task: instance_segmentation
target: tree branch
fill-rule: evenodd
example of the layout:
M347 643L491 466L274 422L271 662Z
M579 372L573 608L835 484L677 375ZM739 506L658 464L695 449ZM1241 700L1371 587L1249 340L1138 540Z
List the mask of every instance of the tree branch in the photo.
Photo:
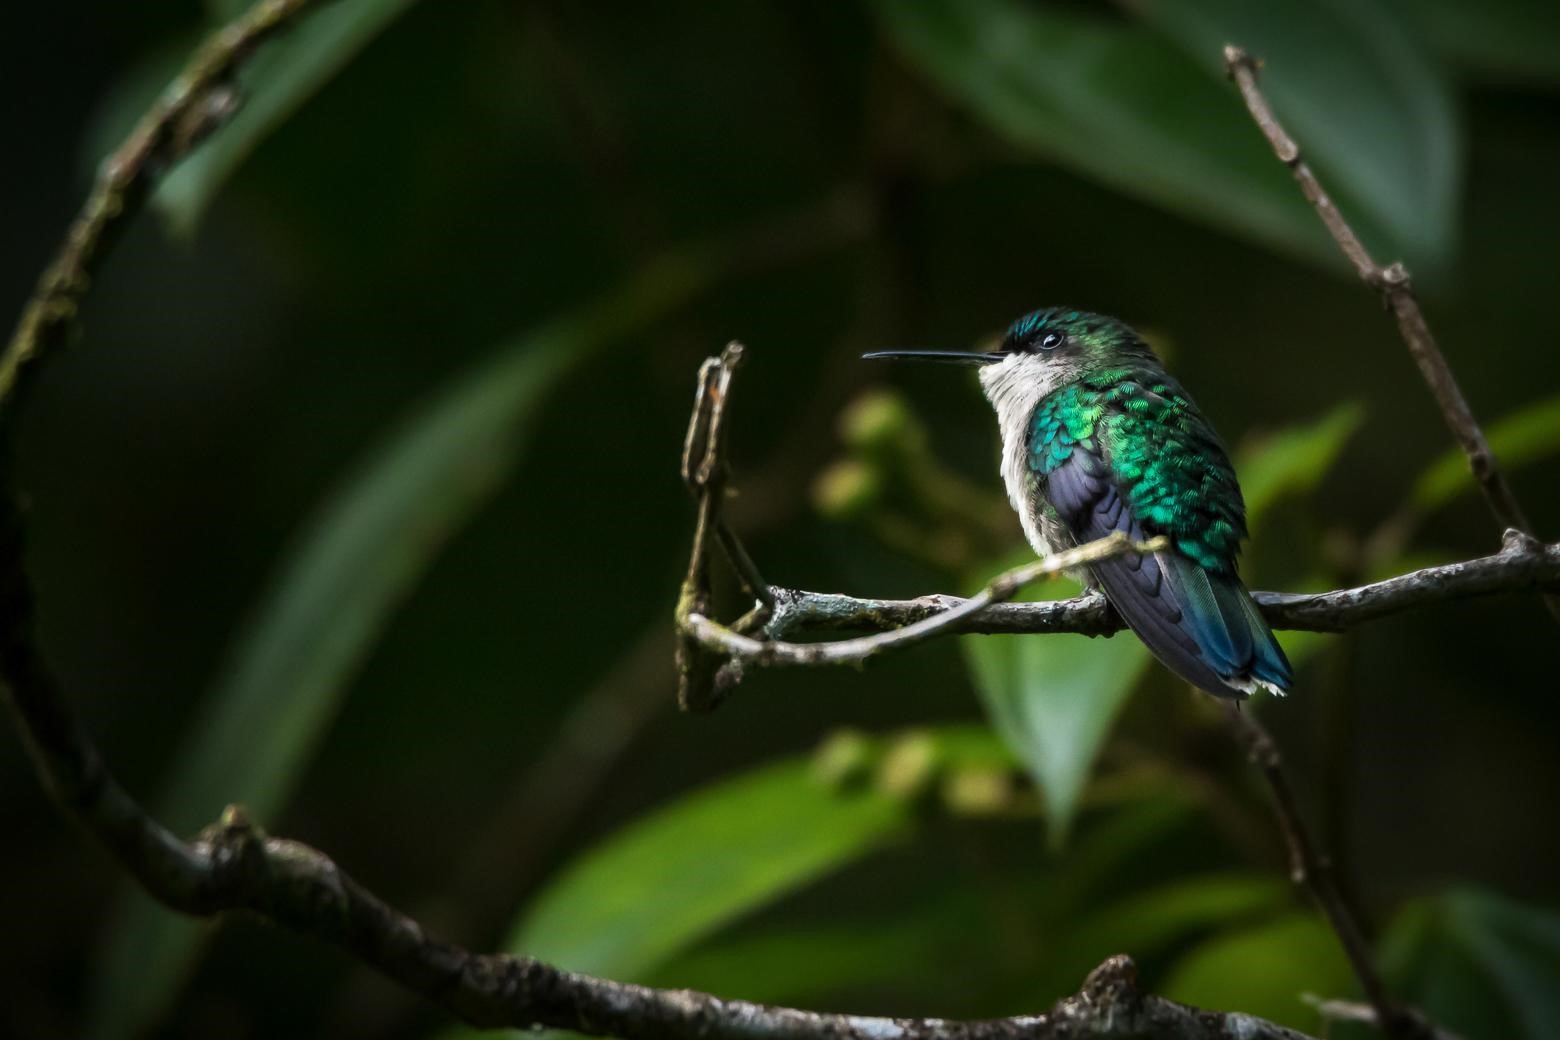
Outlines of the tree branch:
M45 270L0 361L0 411L9 403L29 362L63 339L74 321L111 236L140 208L156 180L196 145L232 118L242 102L235 76L258 46L313 6L318 0L257 0L244 14L208 37L156 104L142 118L124 142L102 163L91 190L50 266Z
M1282 758L1274 739L1256 719L1233 704L1228 710L1231 726L1272 792L1274 808L1289 851L1292 882L1307 890L1326 916L1346 954L1366 996L1376 1022L1384 1034L1397 1040L1435 1040L1438 1033L1419 1013L1392 1000L1374 964L1365 935L1354 912L1337 884L1330 859L1319 850L1309 831L1283 769Z
M149 893L173 909L202 916L243 909L304 935L326 940L475 1026L521 1028L546 1027L638 1040L793 1040L824 1037L846 1040L1060 1040L1086 1035L1101 1038L1159 1037L1168 1040L1306 1040L1301 1033L1243 1014L1201 1011L1138 991L1130 959L1113 957L1092 973L1081 991L1041 1015L977 1021L880 1018L830 1014L723 999L689 990L659 990L567 972L529 958L475 953L429 935L420 924L381 901L322 853L302 843L267 836L234 806L190 844L181 841L155 820L118 785L44 666L32 637L32 596L21 567L21 523L9 492L0 519L0 615L10 620L0 631L0 681L42 779L66 811L80 822Z
M759 665L835 665L859 663L882 651L919 643L992 606L1009 600L1025 586L1092 563L1130 553L1153 553L1169 545L1164 535L1138 544L1118 531L1110 536L1009 570L997 576L980 593L906 624L860 638L808 644L782 642L772 638L759 640L740 634L694 612L682 617L683 630L699 641L706 649Z
M1490 556L1426 568L1359 587L1306 594L1257 591L1253 594L1267 621L1277 629L1337 632L1409 610L1488 595L1560 590L1560 543L1546 545L1516 531L1508 531L1501 551ZM847 631L887 632L961 609L971 601L938 593L908 600L865 599L838 594L776 588L774 613L765 630L776 639L810 632ZM1091 636L1109 635L1125 627L1102 595L1091 593L1066 600L1011 604L994 603L962 614L943 628L961 634L1010 634L1073 633ZM764 660L768 664L797 663L787 660Z
M1512 491L1497 460L1423 314L1406 267L1397 261L1384 268L1377 264L1303 158L1300 147L1279 122L1257 83L1260 61L1236 45L1226 45L1224 55L1227 74L1235 82L1252 117L1280 161L1290 169L1303 194L1364 283L1380 291L1384 303L1394 314L1403 340L1438 405L1447 424L1468 459L1471 471L1500 527L1533 534L1531 524ZM1544 601L1551 614L1560 622L1560 596L1545 595Z

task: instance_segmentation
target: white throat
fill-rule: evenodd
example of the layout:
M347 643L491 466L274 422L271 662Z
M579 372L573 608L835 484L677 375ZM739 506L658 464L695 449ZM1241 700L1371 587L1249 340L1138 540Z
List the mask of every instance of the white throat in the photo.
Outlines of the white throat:
M984 366L978 371L983 391L996 410L1002 442L1001 472L1011 505L1019 515L1026 537L1036 552L1043 556L1070 546L1072 542L1070 535L1044 514L1042 497L1037 493L1036 480L1029 467L1029 445L1031 420L1040 401L1058 388L1077 378L1081 366L1067 358L1050 358L1029 354L1014 354L1000 362Z

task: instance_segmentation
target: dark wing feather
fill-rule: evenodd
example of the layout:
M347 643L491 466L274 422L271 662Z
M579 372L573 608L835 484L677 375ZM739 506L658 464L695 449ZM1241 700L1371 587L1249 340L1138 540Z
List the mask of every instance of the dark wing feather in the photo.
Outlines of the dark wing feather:
M1196 638L1190 633L1177 596L1165 578L1165 554L1146 555L1132 553L1091 565L1089 569L1116 610L1155 656L1185 680L1211 692L1229 693L1228 686L1203 656ZM1138 542L1148 537L1141 523L1134 518L1108 473L1104 462L1091 452L1077 450L1045 478L1045 497L1080 545L1119 531Z
M1160 373L1140 380L1115 373L1108 381L1069 388L1042 402L1034 417L1030 463L1055 514L1080 544L1120 531L1137 541L1162 533L1171 537L1172 547L1150 556L1131 554L1090 566L1090 570L1125 621L1161 661L1192 684L1221 696L1244 696L1258 680L1284 690L1292 683L1291 667L1235 570L1235 556L1244 528L1243 508L1234 475L1220 442L1177 384Z

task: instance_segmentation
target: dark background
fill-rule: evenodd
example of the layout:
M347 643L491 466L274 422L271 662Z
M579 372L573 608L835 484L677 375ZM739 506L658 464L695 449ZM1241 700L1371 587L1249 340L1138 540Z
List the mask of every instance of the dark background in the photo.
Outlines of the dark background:
M900 388L946 467L993 495L995 426L971 379L949 371L887 370L854 361L867 348L968 345L1031 307L1064 301L1117 314L1149 330L1232 446L1361 401L1364 422L1314 493L1285 501L1250 554L1253 583L1265 587L1492 552L1499 534L1479 497L1466 492L1424 519L1402 558L1361 562L1357 547L1452 442L1386 314L1339 261L1315 260L1134 191L1001 133L906 54L870 4L576 4L467 2L414 4L256 149L183 241L142 213L103 266L78 339L43 368L15 425L45 648L125 786L154 803L268 580L328 497L450 380L512 339L565 313L586 314L652 259L689 242L738 240L705 292L576 362L536 406L502 486L461 522L386 618L266 827L319 846L385 898L488 947L555 870L641 813L778 757L808 753L840 726L881 734L984 717L955 643L945 639L854 671L758 674L713 716L674 713L668 629L692 520L676 463L697 363L731 337L749 345L730 422L739 525L767 576L782 584L876 595L956 590L963 574L883 541L881 525L820 516L809 500L813 479L842 453L834 418L863 389ZM1321 834L1375 931L1453 892L1499 900L1526 964L1464 952L1403 955L1395 983L1474 1036L1520 1035L1553 1010L1557 886L1555 623L1527 596L1458 603L1372 623L1310 657L1289 700L1263 706ZM740 951L802 922L832 922L863 936L921 935L940 955L919 964L909 940L878 950L879 972L785 995L851 1011L990 1015L1036 1009L1077 985L1061 925L1026 934L1034 885L1096 870L1076 850L1129 809L1103 796L1057 852L1032 812L980 819L924 809L896 842L750 913L648 974L654 981L761 988L783 968ZM1478 415L1492 423L1560 389L1551 318L1560 217L1560 65L1468 56L1426 23L1402 23L1448 90L1459 132L1453 235L1421 267L1426 311ZM198 3L12 5L0 19L0 70L9 107L0 299L16 315L84 193L114 107L157 53L183 54L205 16ZM79 1036L126 885L120 872L44 799L18 740L0 741L1 1033L30 1037ZM1282 856L1262 799L1206 704L1155 670L1133 698L1104 757L1106 779L1157 762L1163 788L1221 792L1239 822L1203 806L1045 919L1059 922L1176 877L1237 870L1282 879ZM244 920L228 923L167 1008L145 1012L159 1036L427 1035L442 1019L322 946ZM1244 934L1254 976L1328 958L1272 929L1212 920L1140 955L1149 986L1175 979L1179 960ZM1511 475L1540 535L1560 533L1560 466L1541 445ZM634 706L621 750L576 711L607 676L606 702ZM584 750L539 787L523 785L570 718ZM1113 28L1151 15L1076 3L1058 9ZM1315 926L1304 902L1280 891L1269 913ZM1265 1011L1260 999L1234 974L1227 1006ZM1289 997L1288 1020L1318 1029L1307 1006ZM131 1012L109 1010L110 1032L140 1028ZM1511 4L1518 34L1544 11ZM698 951L728 974L698 975Z

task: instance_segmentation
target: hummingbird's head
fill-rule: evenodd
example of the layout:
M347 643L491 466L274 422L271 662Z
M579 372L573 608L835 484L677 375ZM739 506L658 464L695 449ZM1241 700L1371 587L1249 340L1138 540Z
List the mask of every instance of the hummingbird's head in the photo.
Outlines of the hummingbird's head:
M1009 326L997 348L985 355L994 366L1005 365L1035 373L1044 370L1065 369L1080 374L1101 366L1107 366L1127 357L1153 358L1150 349L1131 327L1116 318L1063 306L1057 306L1034 311L1019 318Z
M1001 413L1021 411L1059 387L1089 373L1129 358L1154 359L1150 348L1128 325L1114 318L1063 306L1036 310L1013 321L994 348L984 351L896 351L867 354L867 358L940 361L980 366L980 379L984 392Z

